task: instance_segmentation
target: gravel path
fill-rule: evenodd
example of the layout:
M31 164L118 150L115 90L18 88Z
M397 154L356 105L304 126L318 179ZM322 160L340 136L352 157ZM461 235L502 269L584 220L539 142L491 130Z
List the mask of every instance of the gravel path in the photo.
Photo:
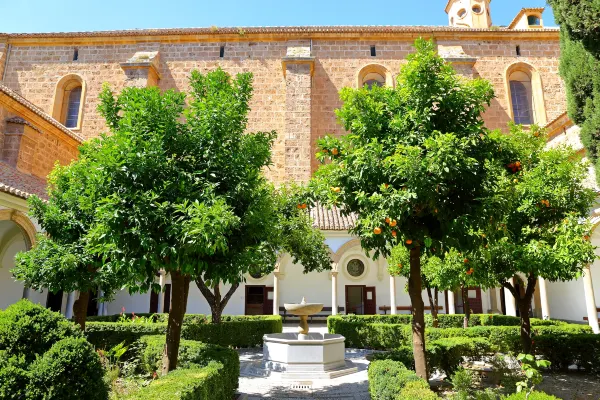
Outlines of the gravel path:
M580 374L572 372L567 374L557 374L547 375L542 383L536 388L540 390L564 400L600 400L600 377Z

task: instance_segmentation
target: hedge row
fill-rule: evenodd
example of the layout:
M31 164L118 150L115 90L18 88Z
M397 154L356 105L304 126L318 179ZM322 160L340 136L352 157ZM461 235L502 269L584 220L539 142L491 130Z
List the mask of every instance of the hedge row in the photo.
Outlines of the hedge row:
M444 373L449 377L453 375L460 366L463 361L463 357L478 359L486 355L490 355L495 353L497 348L486 339L479 338L455 337L436 340L426 343L426 350L429 372L431 373L436 370ZM371 358L373 360L391 360L399 362L413 370L415 369L413 351L412 346L405 345L391 351L382 353L374 353Z
M437 395L431 391L428 382L420 378L412 371L407 369L404 364L398 361L388 360L380 360L371 362L368 369L369 390L372 400L412 400L416 399L423 400L434 400L438 399Z
M169 314L167 313L123 313L121 314L117 314L105 316L91 316L87 317L87 321L92 322L117 322L124 317L127 319L133 319L136 317L151 318L154 322L167 323ZM222 315L222 321L226 322L237 321L254 321L278 316L266 315ZM183 324L201 324L210 323L212 319L211 315L199 314L185 314Z
M397 314L395 315L343 315L329 316L327 322L330 329L334 329L336 324L346 322L373 323L400 324L410 325L413 317L409 314ZM474 314L470 316L469 327L480 326L520 326L520 318L516 317L494 314ZM438 314L438 328L462 328L464 321L464 314ZM532 326L555 326L568 324L566 322L557 320L545 320L533 318L531 320ZM425 314L425 322L427 327L433 327L433 320L431 314Z
M282 332L282 321L280 316L240 317L227 317L221 324L201 323L195 323L190 321L198 321L199 316L191 315L185 320L182 329L182 339L194 340L228 347L241 348L262 346L262 339L264 334ZM115 322L86 322L86 336L91 343L98 348L106 349L123 342L130 344L138 340L143 336L165 334L167 322L145 323Z
M330 320L329 327L329 332L343 335L346 339L346 347L361 348L385 350L395 349L404 345L410 345L412 338L411 326L404 324L393 324L354 322L346 321L337 317ZM488 339L492 345L497 346L500 351L507 351L520 352L520 328L516 326L476 326L465 329L461 328L426 328L426 340L436 340L451 337L479 337ZM555 326L532 326L532 332L534 336L540 335L579 334L591 333L591 329L588 325L568 324L563 324Z
M566 370L572 365L576 365L580 370L584 370L589 373L600 374L600 335L590 334L571 334L555 333L539 335L534 338L534 350L536 354L544 356L542 357L551 362L551 368L554 370Z

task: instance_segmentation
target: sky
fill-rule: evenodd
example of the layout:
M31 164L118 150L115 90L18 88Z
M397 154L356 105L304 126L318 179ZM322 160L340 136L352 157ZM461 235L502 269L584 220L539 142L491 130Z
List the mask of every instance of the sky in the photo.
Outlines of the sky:
M444 10L447 0L280 0L95 0L0 0L0 32L8 33L27 32L51 32L84 31L156 28L266 26L321 25L447 25L448 21ZM544 0L494 0L491 5L493 25L508 25L522 7L547 7L544 17L545 26L555 26L552 11Z

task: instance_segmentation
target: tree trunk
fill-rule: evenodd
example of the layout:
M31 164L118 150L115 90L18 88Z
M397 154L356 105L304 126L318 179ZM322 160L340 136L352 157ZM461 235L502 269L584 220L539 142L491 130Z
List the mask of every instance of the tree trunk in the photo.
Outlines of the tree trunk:
M178 352L180 344L182 325L186 307L185 303L186 291L190 288L186 288L186 281L188 286L190 281L178 271L171 271L172 294L171 301L171 310L168 316L168 321L165 347L163 355L162 375L166 375L169 371L176 370L178 358Z
M464 315L463 328L466 328L465 329L469 327L470 318L471 314L470 303L468 295L468 289L467 289L463 286L461 286L461 290L463 303Z
M438 290L436 287L435 292L435 300L430 287L427 287L427 292L430 304L432 319L432 326L437 329L439 325L438 320Z
M79 297L73 304L73 318L76 323L80 326L82 330L85 330L85 326L87 317L87 310L89 301L90 293L89 291L85 292L80 292Z
M413 312L412 325L413 355L414 354L416 374L423 379L428 380L426 355L425 348L425 333L424 310L424 303L422 297L421 276L420 253L420 247L417 245L410 249L410 263L409 292Z
M532 350L531 325L529 312L537 281L537 277L532 274L530 274L527 279L527 287L523 296L517 291L515 287L508 282L503 282L502 285L510 291L514 297L520 314L520 332L522 348L525 354L531 354Z
M220 287L218 282L213 288L212 292L200 276L196 281L197 286L209 304L211 311L211 323L216 324L221 323L223 310L232 296L239 286L239 283L234 283L226 294L225 297L221 298Z

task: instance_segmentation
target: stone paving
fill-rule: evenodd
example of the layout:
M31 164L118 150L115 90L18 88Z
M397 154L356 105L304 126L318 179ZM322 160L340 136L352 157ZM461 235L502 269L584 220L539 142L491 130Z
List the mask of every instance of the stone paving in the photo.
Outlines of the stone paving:
M262 368L262 349L239 350L240 356L240 367L239 392L248 396L248 400L271 399L300 400L369 400L367 372L368 362L365 357L371 352L367 350L346 349L346 359L352 362L358 369L357 373L352 374L329 380L310 380L296 381L282 378L280 373L269 371ZM326 333L326 326L311 326L310 331ZM292 332L297 329L293 326L284 326L284 332Z

